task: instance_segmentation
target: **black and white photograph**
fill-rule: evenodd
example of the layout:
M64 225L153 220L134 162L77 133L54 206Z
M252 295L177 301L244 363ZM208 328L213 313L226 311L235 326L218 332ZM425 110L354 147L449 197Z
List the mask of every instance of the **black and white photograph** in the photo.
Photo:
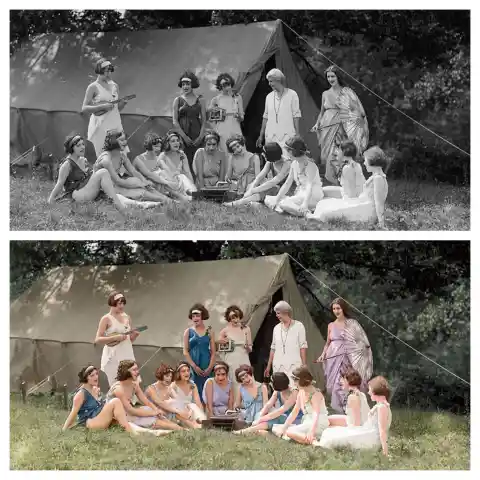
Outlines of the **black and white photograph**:
M10 230L15 231L263 231L393 230L398 231L470 231L470 10L10 10Z

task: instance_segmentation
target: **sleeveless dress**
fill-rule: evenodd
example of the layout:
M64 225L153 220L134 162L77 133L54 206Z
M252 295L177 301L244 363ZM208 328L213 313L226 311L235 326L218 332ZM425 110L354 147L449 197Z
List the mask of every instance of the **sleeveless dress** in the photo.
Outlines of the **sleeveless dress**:
M206 419L205 413L198 407L194 401L194 392L195 384L192 382L190 382L190 390L188 394L187 394L177 385L174 382L171 387L173 392L175 393L175 397L171 400L172 406L181 410L189 409L192 412L194 421L198 420L202 420Z
M203 178L205 187L215 186L218 181L220 181L221 164L226 162L226 154L221 150L215 151L213 155L207 155L204 148L199 148L195 154L193 165L193 171L197 180L197 185L199 188L198 181L198 173L197 162L200 162L203 166Z
M243 116L241 105L238 99L239 95L235 94L230 96L221 94L213 98L211 105L226 110L226 119L222 122L212 122L214 129L220 136L220 147L224 152L228 151L226 147L226 142L228 138L234 135L242 135L241 125L237 118L233 117L235 113L239 113Z
M259 417L259 414L263 407L263 403L262 386L263 385L256 381L257 393L255 397L252 396L242 384L239 388L242 402L241 415L244 421L248 423L251 423Z
M148 158L147 155L148 152L144 152L136 157L132 163L133 166L140 172L140 171L136 164L137 160L142 162L146 169L151 172L156 174L159 169L158 166L158 159L155 157L153 160ZM164 184L154 183L156 190L163 194L167 195L170 189Z
M202 126L201 115L201 106L200 102L201 96L200 94L193 105L189 105L183 97L179 96L178 109L178 121L184 133L194 142L200 134ZM192 169L192 165L195 152L198 147L194 146L185 146L184 150L189 162L190 169Z
M70 163L70 171L64 184L65 197L67 196L72 197L74 191L82 188L87 185L93 173L92 169L85 158L81 157L85 162L86 167L87 165L87 170L85 171L72 159L68 156L65 161Z
M231 388L232 386L232 382L228 381L227 387L225 389L220 387L214 379L215 378L209 378L205 383L202 394L202 399L205 404L207 404L206 389L207 384L210 382L213 384L213 416L220 416L225 415L228 408L229 397Z
M80 408L78 412L77 417L78 424L82 425L86 425L87 420L94 418L101 412L105 403L103 400L99 400L94 397L88 390L81 386L74 394L82 390L84 394L84 401Z
M244 346L247 342L245 336L247 330L239 328L235 330L230 330L231 333L228 333L228 337L232 340L235 346L233 352L222 352L220 355L225 362L229 365L229 378L234 386L234 391L236 392L238 388L238 384L235 378L235 370L242 364L251 365L248 352L245 350Z
M178 186L177 191L185 194L189 191L192 192L197 190L197 188L183 172L188 167L191 173L191 169L188 165L188 160L184 152L181 150L180 157L181 161L178 164L170 158L167 152L162 152L159 156L157 162L158 168L165 174L166 174L171 181L176 181ZM160 162L164 162L165 168L162 168L159 164Z
M294 433L307 435L311 430L314 420L315 413L312 404L312 398L316 391L316 390L310 394L303 407L303 415L301 423L299 425L291 426L286 430L290 433ZM323 431L329 427L328 414L327 407L323 405L319 413L318 419L315 431L315 435L318 439L321 436Z
M100 116L96 116L92 113L89 121L87 138L94 146L97 157L101 154L104 145L106 133L109 130L114 129L123 130L120 113L117 105L114 105L114 108L110 111ZM118 88L115 82L111 80L108 83L111 88L111 92L97 81L93 83L97 86L97 93L94 97L93 105L119 99L118 98Z
M321 221L326 221L334 219L344 219L351 222L359 221L360 222L373 222L377 220L377 216L375 207L374 192L374 179L378 177L382 178L386 185L386 190L388 195L388 185L385 173L375 173L364 183L363 190L359 197L355 198L345 198L341 199L333 198L324 199L317 204L313 217Z
M203 370L207 369L210 363L211 356L210 341L210 336L206 334L201 336L192 328L189 328L188 336L189 346L189 353L192 360L199 368ZM208 377L204 377L199 375L191 368L191 378L197 387L199 394L203 392L205 381L206 383ZM210 372L210 377L213 375Z
M101 360L101 370L106 374L110 387L116 382L116 380L118 366L121 360L135 360L132 343L128 336L127 339L114 346L104 345ZM124 324L120 323L112 314L106 314L112 324L105 331L105 335L116 334L123 334L131 328L128 323ZM129 317L125 313L123 315L126 321Z
M343 418L346 420L347 426L354 426L355 419L353 413L348 405L348 399L351 395L355 395L359 397L360 403L360 424L363 425L367 420L370 408L365 394L358 390L351 390L346 400L345 415L330 415L329 419Z
M248 158L248 166L245 168L237 163L235 160L235 155L232 154L229 159L232 166L231 177L230 179L232 182L231 190L236 192L238 196L243 196L249 185L254 181L256 176L255 171L254 159L257 154L246 152L246 155L250 155Z
M295 404L293 406L277 417L268 421L268 430L272 432L274 425L281 425L285 424L286 420L293 410ZM277 396L276 409L280 408L284 405L284 401L281 392L277 392ZM299 413L292 423L294 425L299 425L302 421L303 415L303 411L300 409Z
M159 408L161 408L153 399L148 392L150 386L151 387L155 390L155 392L160 399L163 400L168 403L171 403L171 399L170 399L161 398L166 396L158 389L158 387L155 382L145 389L145 395L149 401L156 405ZM176 414L172 412L166 412L165 410L164 414L165 418L176 422Z
M390 429L392 417L391 411L388 404L383 404L377 403L369 412L366 422L361 426L337 427L331 427L324 431L318 445L324 448L347 447L355 449L363 449L380 448L381 446L379 423L378 414L380 408L388 408L388 420L387 431Z
M267 196L272 197L277 196L280 189L285 182L288 176L288 172L287 170L285 177L280 181L278 185L272 187L268 190L260 193L261 201L265 201ZM279 162L266 162L270 164L270 171L269 173L271 176L273 178L279 174L285 163L291 167L291 159L285 159L283 163L279 164ZM265 179L264 183L269 180Z

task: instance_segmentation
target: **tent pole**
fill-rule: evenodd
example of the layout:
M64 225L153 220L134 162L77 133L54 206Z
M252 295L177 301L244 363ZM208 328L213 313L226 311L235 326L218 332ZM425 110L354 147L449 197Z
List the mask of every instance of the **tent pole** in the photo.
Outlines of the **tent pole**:
M20 385L20 388L22 400L23 404L26 404L27 397L26 386L26 382L24 381L22 381Z
M63 406L65 410L68 410L68 388L67 384L64 384L62 389L63 397Z

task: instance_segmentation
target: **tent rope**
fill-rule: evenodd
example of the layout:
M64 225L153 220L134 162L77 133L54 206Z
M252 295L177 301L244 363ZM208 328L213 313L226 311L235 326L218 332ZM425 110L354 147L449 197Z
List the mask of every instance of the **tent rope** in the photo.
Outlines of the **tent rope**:
M384 331L389 335L399 341L419 355L423 357L427 360L434 364L438 367L470 386L469 382L446 368L424 354L397 336L375 321L370 317L366 314L361 311L338 293L331 288L305 267L297 260L289 254L287 255L303 269L307 272L322 285L331 292L337 297L343 300L351 307L366 318Z
M429 132L441 140L463 153L469 157L472 155L461 148L438 134L401 110L373 91L342 68L332 60L316 48L286 23L282 20L278 19L290 30L299 38L305 42L311 49L319 55L325 58L329 62L357 83L367 90L376 97L392 108L394 109L413 122Z
M139 372L140 371L154 358L163 347L159 347L149 358L146 362L144 362L142 366L139 368Z

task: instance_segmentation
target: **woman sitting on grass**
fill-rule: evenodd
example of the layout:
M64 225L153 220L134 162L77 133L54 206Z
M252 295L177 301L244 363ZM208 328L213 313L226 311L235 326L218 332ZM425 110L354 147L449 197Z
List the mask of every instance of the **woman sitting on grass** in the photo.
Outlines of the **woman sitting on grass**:
M360 426L336 427L329 428L323 432L318 446L325 448L348 447L355 449L360 449L381 448L384 455L388 456L388 435L392 419L392 413L388 401L390 397L390 389L387 381L384 377L378 376L368 382L369 388L368 392L371 398L376 404L369 412L366 422Z
M328 413L322 393L313 386L313 377L307 367L299 367L293 371L292 376L299 391L295 405L285 423L279 430L278 435L295 441L302 444L310 444L319 439L325 429L329 426ZM293 426L290 426L297 417L300 410L304 413L301 424Z
M77 418L77 424L93 430L106 430L112 423L117 422L129 433L136 433L128 421L126 413L121 401L116 399L108 403L101 399L98 383L99 377L98 370L95 366L92 365L82 368L78 375L80 384L73 398L73 403L72 408L66 420L62 430L65 431L73 427L75 419Z
M298 390L290 387L290 381L287 375L282 372L275 372L272 376L272 384L274 391L272 396L260 411L257 418L253 421L252 426L233 433L240 434L246 434L251 433L266 434L270 431L277 435L279 426L283 425L292 411L297 399ZM297 417L291 422L294 424L300 424L303 414L300 410Z
M345 198L341 199L331 198L319 201L313 214L308 214L307 217L322 222L338 219L344 219L350 222L365 222L378 223L379 228L384 228L384 218L385 204L388 193L388 184L384 170L388 165L388 160L385 154L378 146L374 146L363 153L366 170L372 174L368 180L364 183L363 190L358 198Z
M239 366L235 371L235 377L240 386L235 396L235 407L240 409L244 421L250 424L258 417L261 411L268 400L268 394L267 385L256 382L253 376L253 368L249 365L245 364Z
M64 143L65 151L67 155L59 170L58 179L48 199L48 204L53 204L58 194L63 190L64 193L61 198L71 198L77 202L83 202L95 200L102 190L112 200L115 206L122 213L125 209L124 203L115 190L110 173L104 168L97 170L94 174L85 156L85 146L84 139L81 135L73 134L67 137Z
M198 188L210 187L214 186L219 182L223 182L225 178L227 160L225 152L219 149L220 137L217 132L209 130L205 134L204 141L204 147L198 149L195 153L192 166L196 179L196 183Z
M217 361L213 369L214 373L214 377L208 379L205 383L202 396L203 401L206 407L208 417L225 415L227 410L232 410L234 406L234 397L232 383L228 377L229 367L224 361Z
M292 162L288 176L285 182L276 196L267 198L264 204L280 213L285 212L297 216L305 216L323 198L324 194L318 168L312 160L306 155L307 151L306 145L302 138L298 136L294 136L287 140L285 149L291 156ZM293 196L285 196L295 182L296 188Z
M124 150L127 144L126 138L124 132L119 130L109 130L106 135L103 151L97 159L93 167L94 171L105 169L109 172L115 187L116 192L133 201L128 202L145 208L152 207L162 203L168 202L168 197L153 188L153 182L147 180L133 167ZM121 178L120 173L123 167L130 176L127 178Z

